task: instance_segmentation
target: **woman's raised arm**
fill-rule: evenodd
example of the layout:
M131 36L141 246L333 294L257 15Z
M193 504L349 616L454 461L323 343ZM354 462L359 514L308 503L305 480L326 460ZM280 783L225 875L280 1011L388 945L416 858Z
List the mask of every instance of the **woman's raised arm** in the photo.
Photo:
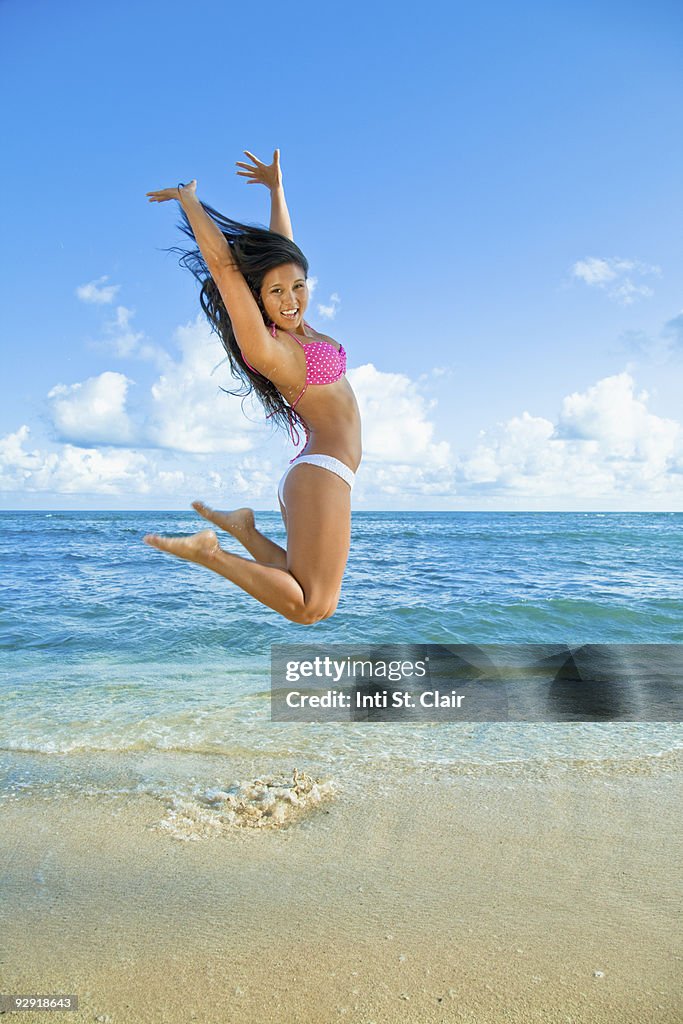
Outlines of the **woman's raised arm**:
M228 242L220 229L206 212L196 194L196 181L194 178L189 184L146 193L150 202L163 202L174 199L179 201L191 226L196 242L227 309L240 349L249 361L258 369L265 363L271 362L275 351L275 343L265 326L262 314L243 275L234 260Z
M286 202L279 159L280 151L276 149L273 155L273 162L269 165L264 164L254 155L248 151L244 151L255 166L237 160L236 165L245 169L236 173L240 176L248 178L247 184L258 183L265 185L270 190L271 209L270 230L281 234L293 241L293 234L290 216Z

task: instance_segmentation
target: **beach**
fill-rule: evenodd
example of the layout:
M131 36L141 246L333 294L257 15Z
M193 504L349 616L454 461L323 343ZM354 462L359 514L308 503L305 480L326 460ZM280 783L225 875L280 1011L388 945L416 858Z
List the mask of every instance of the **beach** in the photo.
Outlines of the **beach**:
M681 764L675 755L611 766L535 764L425 773L367 767L360 785L341 787L287 827L249 827L232 823L209 833L168 831L168 803L147 795L22 798L4 804L0 848L4 873L2 991L77 994L80 1006L66 1020L125 1022L306 1022L511 1022L671 1022L681 1020L680 843L674 830L681 806ZM22 1012L20 1020L45 1020L39 1013Z

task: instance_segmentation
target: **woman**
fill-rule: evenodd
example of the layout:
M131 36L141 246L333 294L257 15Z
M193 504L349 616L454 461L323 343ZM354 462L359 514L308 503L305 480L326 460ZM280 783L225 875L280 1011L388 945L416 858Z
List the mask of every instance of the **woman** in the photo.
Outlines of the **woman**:
M180 201L186 233L195 240L199 249L184 253L182 261L202 282L201 305L225 346L233 373L256 393L270 416L288 424L294 441L300 425L307 435L305 447L292 461L279 483L278 496L287 534L287 549L280 547L256 529L253 510L244 508L222 514L197 501L192 505L199 514L240 541L254 560L221 550L215 531L207 529L188 537L168 538L152 534L143 537L147 544L213 570L292 622L309 625L331 616L337 608L350 545L351 491L361 456L360 414L355 396L345 376L346 356L343 347L315 330L303 319L308 302L308 262L294 243L276 149L272 163L267 166L246 150L252 164L237 162L237 174L268 187L271 197L270 231L232 222L198 200L195 179L186 185L147 193L150 202Z

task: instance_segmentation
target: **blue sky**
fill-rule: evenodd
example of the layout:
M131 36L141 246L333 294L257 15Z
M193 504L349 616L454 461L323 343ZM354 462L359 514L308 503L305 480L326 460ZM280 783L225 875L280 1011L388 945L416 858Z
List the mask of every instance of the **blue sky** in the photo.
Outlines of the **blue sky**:
M501 3L420 6L278 4L80 3L6 0L0 7L4 116L3 399L0 414L0 507L187 509L194 497L222 507L276 508L276 482L293 451L285 435L274 435L256 407L246 410L218 390L228 384L220 348L200 318L195 283L162 248L180 242L175 205L148 205L144 192L197 177L199 197L239 220L268 223L268 194L233 173L244 148L266 159L279 146L296 239L308 256L315 279L309 321L344 344L364 419L365 456L354 500L358 509L683 509L681 176L683 87L680 53L683 13L674 3Z

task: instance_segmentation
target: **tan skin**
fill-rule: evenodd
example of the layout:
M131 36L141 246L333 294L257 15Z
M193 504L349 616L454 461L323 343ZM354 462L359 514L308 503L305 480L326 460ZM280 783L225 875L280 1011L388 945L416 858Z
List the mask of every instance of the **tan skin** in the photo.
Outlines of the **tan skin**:
M168 538L150 534L143 538L148 545L213 570L292 622L309 625L331 616L337 608L350 545L351 493L347 482L324 468L304 463L294 466L286 478L283 491L285 505L280 505L287 533L286 550L257 530L253 510L248 507L221 513L196 500L191 506L202 516L240 541L252 558L245 558L222 550L214 530L207 529L188 537ZM292 263L279 266L266 273L259 296L264 310L277 327L275 338L266 328L263 314L232 260L226 242L196 200L196 181L186 186L147 193L150 202L180 201L192 224L198 244L227 307L241 349L251 365L270 379L290 404L299 395L306 378L305 352L287 331L299 338L303 345L316 341L336 342L303 323L309 296L302 268ZM361 460L361 429L359 409L351 386L344 376L330 385L310 385L296 407L311 432L304 452L332 455L355 472ZM279 150L268 166L246 151L254 166L238 162L238 174L268 187L271 194L271 229L292 237L279 164Z

